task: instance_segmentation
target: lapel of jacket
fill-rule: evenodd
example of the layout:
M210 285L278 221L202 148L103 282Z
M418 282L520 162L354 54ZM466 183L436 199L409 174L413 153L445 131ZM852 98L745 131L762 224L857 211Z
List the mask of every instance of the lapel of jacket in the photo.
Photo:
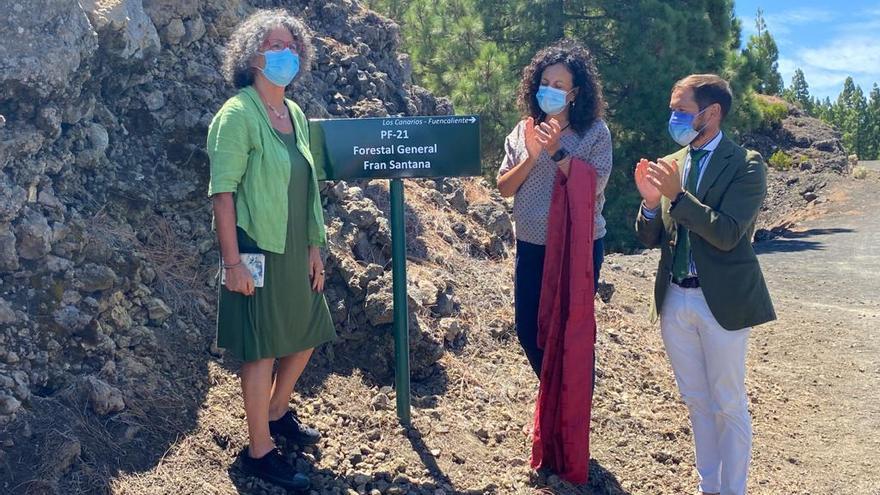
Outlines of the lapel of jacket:
M675 161L680 172L683 176L684 172L684 168L686 159L687 159L688 147L684 147L678 151L669 155L664 158L667 162Z
M730 159L733 155L736 149L734 143L725 135L713 154L701 179L698 187L696 196L700 201L704 201L708 190L730 164Z
M660 202L663 206L662 210L664 214L663 220L667 230L672 229L670 240L673 246L677 238L677 224L667 213L670 207L670 200L664 197ZM685 147L678 151L664 158L668 161L675 160L679 170L683 172L685 162L689 148Z

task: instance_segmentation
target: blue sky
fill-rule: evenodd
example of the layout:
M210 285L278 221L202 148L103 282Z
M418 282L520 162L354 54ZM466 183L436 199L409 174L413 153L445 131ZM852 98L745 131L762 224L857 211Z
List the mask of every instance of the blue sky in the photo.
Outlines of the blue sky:
M875 81L880 85L880 2L864 0L819 1L815 0L735 0L735 10L743 25L743 48L749 36L755 33L754 17L759 7L763 9L765 21L779 48L779 69L787 88L796 68L800 67L804 72L811 94L823 98L829 95L833 101L841 91L845 79L849 74L867 95Z

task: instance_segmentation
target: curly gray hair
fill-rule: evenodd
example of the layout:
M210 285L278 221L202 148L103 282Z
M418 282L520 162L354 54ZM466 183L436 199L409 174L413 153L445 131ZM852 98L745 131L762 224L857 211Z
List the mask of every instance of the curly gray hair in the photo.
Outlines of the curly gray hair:
M292 16L285 9L259 10L253 13L238 26L228 40L226 47L222 70L224 77L238 89L254 83L254 70L251 65L251 60L258 52L262 44L267 38L271 30L280 27L288 28L298 48L297 50L300 60L300 71L297 77L310 68L313 55L313 48L308 30L302 21Z

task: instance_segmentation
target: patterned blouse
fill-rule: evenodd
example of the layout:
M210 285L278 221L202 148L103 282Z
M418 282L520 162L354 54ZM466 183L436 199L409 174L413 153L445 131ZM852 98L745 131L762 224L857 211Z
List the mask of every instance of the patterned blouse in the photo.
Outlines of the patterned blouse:
M517 240L545 246L549 211L556 174L558 166L543 149L535 166L514 196L513 214ZM602 212L605 201L604 191L611 173L612 165L612 147L610 131L603 120L597 119L581 138L575 133L568 133L561 136L562 146L573 156L581 159L594 167L597 173L597 184L595 202L595 220L594 239L600 239L606 235L605 221ZM506 173L527 157L527 152L524 139L524 121L520 121L505 140L505 156L498 173L498 178Z

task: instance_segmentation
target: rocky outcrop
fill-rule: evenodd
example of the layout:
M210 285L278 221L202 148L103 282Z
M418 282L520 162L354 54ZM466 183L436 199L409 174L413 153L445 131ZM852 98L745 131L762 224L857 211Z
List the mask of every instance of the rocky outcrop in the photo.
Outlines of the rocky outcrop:
M821 120L806 115L801 109L776 98L770 100L788 106L788 113L780 122L760 132L743 136L743 146L760 152L769 166L767 197L757 222L756 240L770 239L783 232L805 213L811 204L820 204L827 199L821 196L827 185L849 174L851 168L842 144L840 132Z
M220 77L221 48L235 25L262 2L226 1L106 0L18 2L8 2L0 26L0 424L27 408L32 395L78 397L97 415L116 414L139 392L159 389L169 380L161 374L177 356L171 342L178 339L207 353L214 329L217 254L206 190L209 170L203 140L213 113L233 91ZM311 117L347 117L452 113L451 103L411 84L407 58L398 54L398 26L348 0L290 2L289 8L313 30L316 53L311 71L289 91ZM323 185L329 239L327 296L341 340L315 361L330 371L339 362L358 363L373 380L386 381L392 372L390 242L386 189L380 183L348 184L339 182ZM422 213L447 212L457 220L433 232L450 247L475 256L504 256L512 238L509 215L500 198L485 191L476 205L463 192L466 180L409 181L408 192L417 203L407 221L418 225ZM409 305L414 375L429 376L447 347L467 329L455 320L455 272L440 269L430 284L415 284ZM411 238L410 256L431 261L431 255L418 228Z

